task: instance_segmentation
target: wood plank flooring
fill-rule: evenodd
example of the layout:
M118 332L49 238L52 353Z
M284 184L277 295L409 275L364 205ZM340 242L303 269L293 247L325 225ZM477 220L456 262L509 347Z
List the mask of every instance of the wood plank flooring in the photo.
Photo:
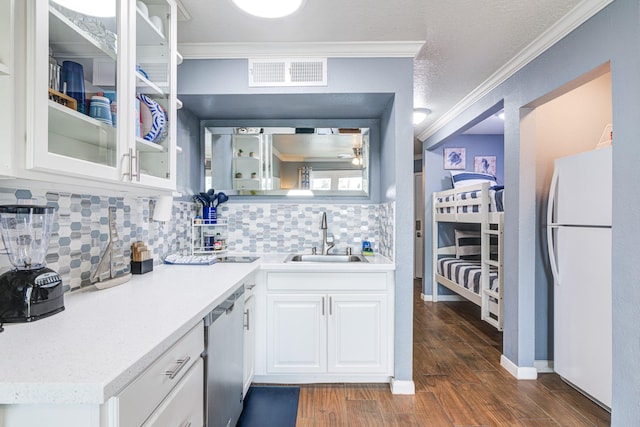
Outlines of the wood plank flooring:
M499 365L503 335L479 319L479 307L467 302L424 302L419 298L420 288L416 282L414 298L414 377L416 395L391 395L387 384L327 384L307 385L301 386L296 427L353 426L371 427L382 426L427 426L438 427L499 426L540 427L563 426L610 426L610 414L567 385L555 374L540 374L537 381L517 381Z

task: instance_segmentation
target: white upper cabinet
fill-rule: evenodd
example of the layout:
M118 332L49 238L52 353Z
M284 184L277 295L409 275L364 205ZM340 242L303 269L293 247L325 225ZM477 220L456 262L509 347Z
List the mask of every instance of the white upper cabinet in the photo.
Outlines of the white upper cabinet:
M96 180L108 187L174 190L176 181L176 74L176 25L174 0L142 0L147 7L139 8L134 0L116 0L115 16L105 17L88 16L63 7L52 0L38 0L28 3L26 11L27 54L25 64L27 77L26 92L26 149L24 155L25 178L42 178L43 174Z
M142 112L142 124L134 123L135 146L137 165L136 169L140 175L140 183L156 186L168 184L174 190L176 182L176 69L177 65L176 34L176 6L174 1L160 0L145 0L146 10L138 8L135 1L130 1L131 15L136 17L130 21L130 34L135 34L135 51L132 52L136 98ZM153 123L159 124L159 128L149 128L147 119L147 109L151 114ZM155 142L149 141L156 135Z
M13 69L14 57L14 0L0 0L0 98L3 102L0 102L0 148L4 154L0 158L0 176L12 176L12 160L14 149L13 139L14 137L15 106L13 102L15 82Z

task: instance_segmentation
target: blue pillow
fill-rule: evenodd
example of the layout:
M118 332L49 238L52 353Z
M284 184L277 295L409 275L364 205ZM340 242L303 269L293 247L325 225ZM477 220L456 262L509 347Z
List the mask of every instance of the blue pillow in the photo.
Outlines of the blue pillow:
M452 180L453 186L456 189L464 187L483 183L488 182L490 187L492 186L496 186L497 184L495 176L488 174L479 173L466 171L450 171Z

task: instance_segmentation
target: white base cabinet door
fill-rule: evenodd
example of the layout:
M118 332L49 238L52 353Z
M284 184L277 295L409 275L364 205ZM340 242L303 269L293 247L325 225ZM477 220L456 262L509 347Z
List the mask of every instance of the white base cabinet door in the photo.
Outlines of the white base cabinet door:
M326 321L324 317L325 307L325 296L316 294L297 294L291 295L280 294L267 296L267 338L268 342L267 363L269 372L289 373L294 372L317 373L326 371Z
M387 365L386 355L387 341L387 329L384 321L387 317L386 295L365 295L355 294L351 295L331 294L329 298L328 333L328 371L353 373L368 372L385 372Z
M348 381L365 380L378 381L393 374L393 302L392 281L386 273L290 273L274 272L267 274L267 281L265 301L267 318L265 331L266 361L265 372L259 372L258 379L270 382L280 379L285 382L294 382L308 380L315 382L344 380Z

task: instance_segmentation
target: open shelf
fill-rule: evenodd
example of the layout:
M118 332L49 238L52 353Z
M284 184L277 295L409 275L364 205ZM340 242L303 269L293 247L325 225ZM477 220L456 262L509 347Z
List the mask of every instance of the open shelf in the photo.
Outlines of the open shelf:
M50 21L49 19L50 45L54 52L54 56L73 57L87 58L108 57L115 61L116 59L116 52L111 50L108 46L102 44L88 33L80 28L58 10L50 5L49 9Z
M50 100L48 101L49 113L49 127L51 132L66 136L69 138L81 141L98 146L104 146L105 142L112 145L115 150L115 128L86 115L59 104Z
M161 95L165 95L165 92L157 85L153 82L148 79L140 72L136 71L135 73L136 75L137 81L136 85L138 93L150 94Z
M144 139L136 137L136 149L142 152L161 152L165 151L164 147L162 145L154 143Z
M166 38L144 14L137 8L136 19L136 41L138 45L164 45L166 42Z
M228 224L226 219L217 219L217 223L213 224L203 222L206 220L198 219L200 220L192 219L192 254L195 255L199 254L218 255L226 254L227 250L226 241L226 229ZM205 234L208 230L212 233L216 230L221 230L220 234L224 241L221 248L216 250L214 247L209 245L205 238Z

